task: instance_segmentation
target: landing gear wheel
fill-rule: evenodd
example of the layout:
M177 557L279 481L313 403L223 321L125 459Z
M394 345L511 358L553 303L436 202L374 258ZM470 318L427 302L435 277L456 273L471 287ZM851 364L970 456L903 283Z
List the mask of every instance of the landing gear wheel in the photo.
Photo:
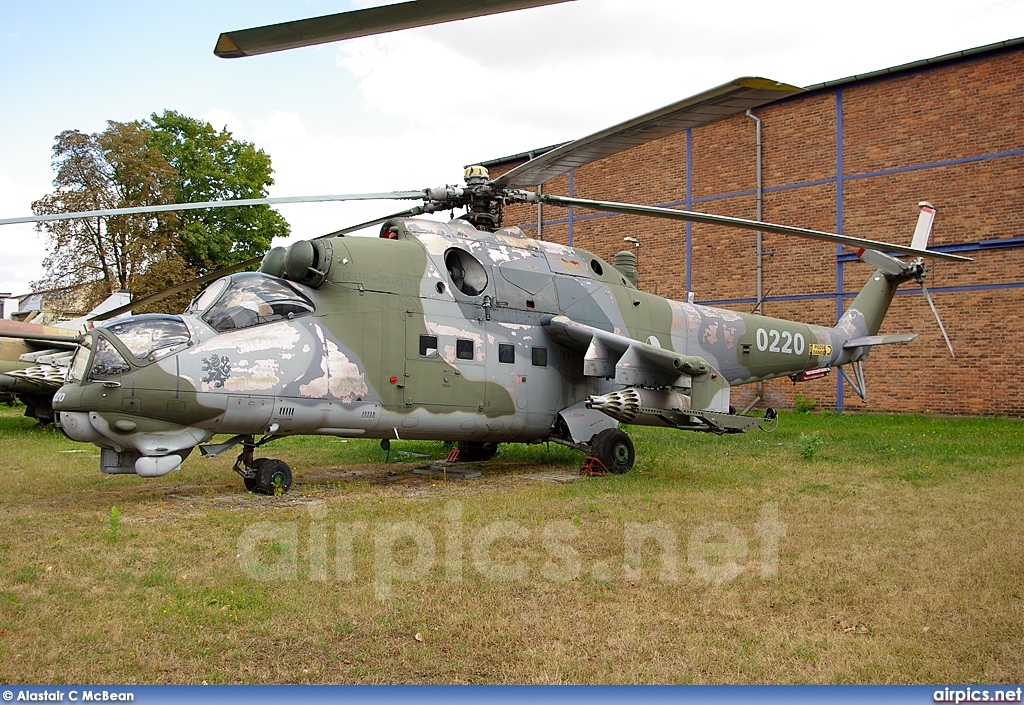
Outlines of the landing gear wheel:
M262 466L267 460L266 458L259 458L252 461L252 468L256 473L252 478L243 477L243 483L246 491L255 493L257 492L259 471Z
M626 433L616 428L605 430L595 436L591 441L592 455L602 462L612 473L621 474L632 468L635 458L635 451L632 441Z
M498 444L490 442L474 442L460 441L458 444L459 456L459 460L470 462L477 462L488 461L494 457L498 449Z
M274 496L286 493L292 484L292 475L290 467L283 461L278 459L258 459L253 462L254 469L256 469L256 475L255 492L267 495Z

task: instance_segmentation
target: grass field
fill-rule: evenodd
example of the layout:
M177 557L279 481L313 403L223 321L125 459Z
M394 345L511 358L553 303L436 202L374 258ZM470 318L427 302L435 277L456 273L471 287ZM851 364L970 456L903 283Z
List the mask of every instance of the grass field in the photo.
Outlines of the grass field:
M274 499L246 494L230 468L234 457L189 457L182 469L160 479L100 475L96 450L22 418L15 408L0 415L0 683L441 683L816 683L1019 682L1024 676L1024 422L883 415L788 414L774 434L716 437L633 427L638 463L630 474L551 483L522 477L526 473L570 474L579 466L580 454L557 447L505 448L477 479L448 480L411 474L416 460L395 450L443 457L442 443L395 443L389 464L375 442L301 438L274 442L264 450L291 463L297 481L288 495Z

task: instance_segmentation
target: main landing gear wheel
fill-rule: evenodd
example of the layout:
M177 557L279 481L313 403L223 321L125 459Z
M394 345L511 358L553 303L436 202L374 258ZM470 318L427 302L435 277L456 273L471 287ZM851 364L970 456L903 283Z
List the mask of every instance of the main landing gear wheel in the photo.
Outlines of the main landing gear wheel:
M595 436L591 441L592 455L602 462L612 473L619 474L625 473L632 468L635 458L635 451L632 441L626 433L616 428L605 430Z
M255 476L251 478L242 478L247 491L272 496L287 493L292 483L292 473L290 468L284 461L277 459L258 458L252 461L252 468L255 472Z
M460 441L458 444L459 460L467 462L477 462L488 461L494 457L498 449L498 444L491 442L474 442Z

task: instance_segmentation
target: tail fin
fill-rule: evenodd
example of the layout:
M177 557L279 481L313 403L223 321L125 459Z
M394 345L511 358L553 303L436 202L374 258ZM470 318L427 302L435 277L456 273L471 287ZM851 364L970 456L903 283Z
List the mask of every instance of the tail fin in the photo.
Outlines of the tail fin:
M925 267L921 259L908 263L879 251L862 249L857 253L861 260L878 267L835 327L840 333L853 339L877 335L897 288L901 283L912 280L923 282ZM919 204L920 211L911 246L918 249L926 249L936 214L936 209L928 202L922 200Z
M56 325L58 327L81 331L90 329L93 326L88 322L99 314L107 312L126 305L131 302L131 295L128 291L121 289L113 293L106 299L84 316L66 321Z

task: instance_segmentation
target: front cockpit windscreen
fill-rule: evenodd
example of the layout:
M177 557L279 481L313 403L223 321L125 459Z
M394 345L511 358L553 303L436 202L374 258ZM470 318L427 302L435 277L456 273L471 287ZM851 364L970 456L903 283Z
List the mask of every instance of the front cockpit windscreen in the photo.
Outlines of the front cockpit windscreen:
M131 372L132 367L127 360L134 358L136 365L144 365L183 348L190 343L191 337L188 327L180 317L166 314L142 314L97 327L93 337L83 340L72 361L68 376L69 381L105 381ZM125 357L113 342L114 337L129 352L129 358ZM85 372L90 357L90 348L92 354L87 376Z
M130 372L131 368L114 346L105 338L99 337L96 342L91 367L89 373L89 380L94 381L107 380Z
M201 313L203 318L211 327L220 332L240 329L311 313L315 310L313 304L303 295L283 281L261 273L241 273L217 281L191 304L185 313Z
M141 314L133 317L126 321L112 323L105 326L106 330L118 338L137 360L143 360L150 358L155 359L172 351L179 346L188 344L190 337L188 328L180 317L166 314Z
M68 374L68 382L78 382L83 380L88 369L88 364L91 353L91 342L89 337L85 337L81 342L73 357Z

